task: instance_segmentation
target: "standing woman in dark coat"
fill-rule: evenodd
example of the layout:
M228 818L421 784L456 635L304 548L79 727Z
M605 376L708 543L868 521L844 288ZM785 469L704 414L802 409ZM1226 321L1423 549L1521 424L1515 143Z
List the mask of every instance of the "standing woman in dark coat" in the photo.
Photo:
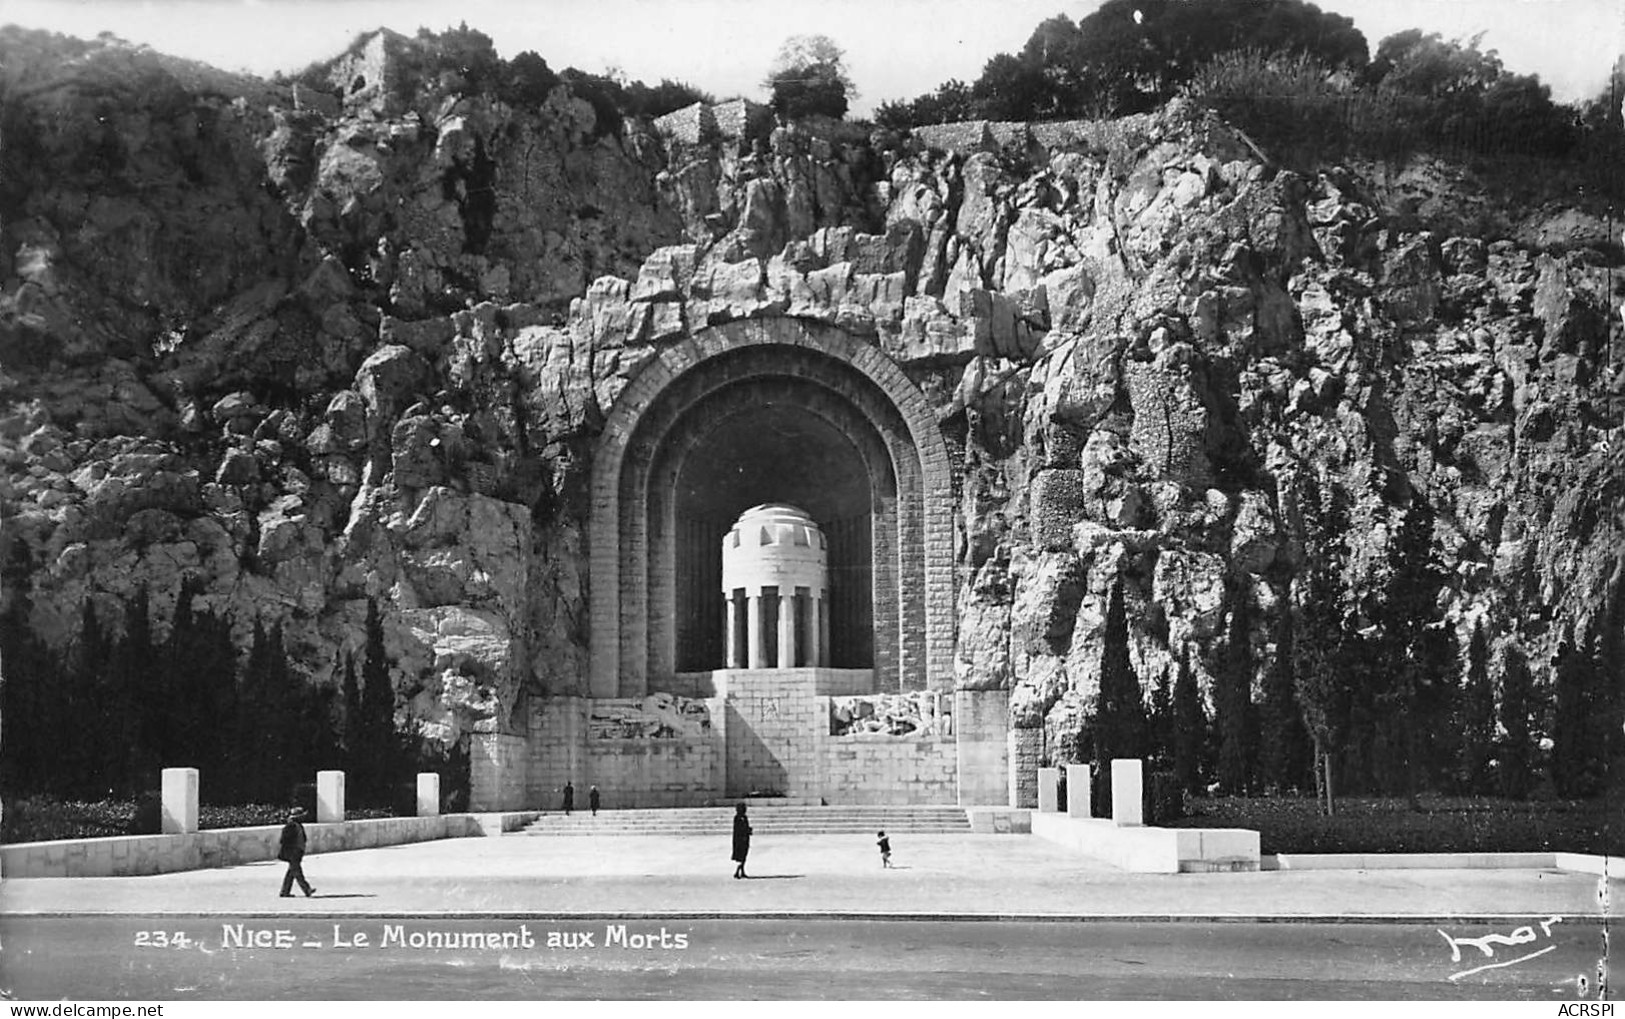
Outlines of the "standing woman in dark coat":
M744 869L749 850L752 830L746 815L746 805L740 802L736 809L736 814L733 820L732 858L737 864L733 878L740 879L747 877Z

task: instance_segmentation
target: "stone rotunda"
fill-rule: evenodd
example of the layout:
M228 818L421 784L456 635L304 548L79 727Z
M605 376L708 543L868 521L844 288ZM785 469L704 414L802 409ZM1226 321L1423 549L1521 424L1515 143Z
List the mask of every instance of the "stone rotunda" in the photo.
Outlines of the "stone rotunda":
M747 509L722 541L722 592L726 606L724 668L822 667L828 665L829 629L828 549L823 531L803 510L785 504L764 504Z

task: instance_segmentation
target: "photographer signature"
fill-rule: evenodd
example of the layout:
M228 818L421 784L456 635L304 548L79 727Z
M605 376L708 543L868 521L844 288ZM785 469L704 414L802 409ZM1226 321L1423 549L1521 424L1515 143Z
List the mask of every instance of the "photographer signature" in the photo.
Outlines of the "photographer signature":
M1478 948L1486 958L1495 958L1495 946L1524 946L1540 940L1533 926L1522 926L1507 934L1493 933L1477 937L1452 937L1441 930L1439 932L1450 946L1453 962L1458 963L1462 961L1462 946ZM1545 947L1513 959L1489 963L1451 974L1448 979L1454 981L1483 971L1511 966L1545 954L1555 950L1556 944L1550 944ZM1552 925L1561 922L1562 917L1552 916L1536 925L1546 937L1550 939Z

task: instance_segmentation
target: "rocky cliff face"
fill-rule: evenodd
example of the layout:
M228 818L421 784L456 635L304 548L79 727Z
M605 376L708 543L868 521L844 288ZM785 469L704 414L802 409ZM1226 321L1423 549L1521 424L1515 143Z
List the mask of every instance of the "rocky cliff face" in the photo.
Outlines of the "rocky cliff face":
M1269 660L1276 620L1303 561L1301 498L1313 486L1349 496L1351 590L1379 584L1406 507L1425 500L1447 572L1446 617L1545 661L1562 627L1587 620L1625 575L1622 357L1609 349L1614 251L1582 241L1536 246L1427 232L1415 217L1386 214L1382 189L1346 168L1304 176L1275 168L1228 128L1192 108L943 148L793 130L684 143L633 121L612 129L564 85L528 109L438 86L403 96L387 87L403 41L380 37L334 65L328 91L236 80L139 52L8 36L3 121L8 172L0 207L0 449L7 597L27 597L32 628L56 647L70 643L87 597L108 620L144 585L161 633L186 575L240 632L280 620L297 669L322 684L360 643L368 598L382 604L401 714L449 741L468 728L503 726L520 695L585 692L586 495L594 437L625 380L661 346L707 325L747 317L810 317L862 335L900 363L936 406L958 466L959 685L1012 690L1012 722L1066 737L1093 705L1109 588L1125 581L1136 671L1149 684L1188 646L1199 675L1211 673L1239 599L1249 602L1255 660Z

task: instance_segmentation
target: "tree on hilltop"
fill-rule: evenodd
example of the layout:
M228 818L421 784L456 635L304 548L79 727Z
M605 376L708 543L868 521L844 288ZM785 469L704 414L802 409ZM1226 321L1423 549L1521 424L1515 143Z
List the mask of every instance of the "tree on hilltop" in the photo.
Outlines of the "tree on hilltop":
M1173 97L1205 65L1221 54L1245 50L1308 55L1333 68L1364 69L1368 60L1366 40L1350 19L1298 0L1208 0L1199 4L1172 0L1110 0L1075 23L1063 15L1047 19L1036 28L1018 55L1000 54L988 61L973 90L986 116L1002 119L1043 119L1117 116L1149 110Z
M786 120L818 115L839 118L845 115L850 101L858 94L847 72L844 51L829 37L815 34L790 36L781 46L763 83L771 92L771 105L777 115Z

